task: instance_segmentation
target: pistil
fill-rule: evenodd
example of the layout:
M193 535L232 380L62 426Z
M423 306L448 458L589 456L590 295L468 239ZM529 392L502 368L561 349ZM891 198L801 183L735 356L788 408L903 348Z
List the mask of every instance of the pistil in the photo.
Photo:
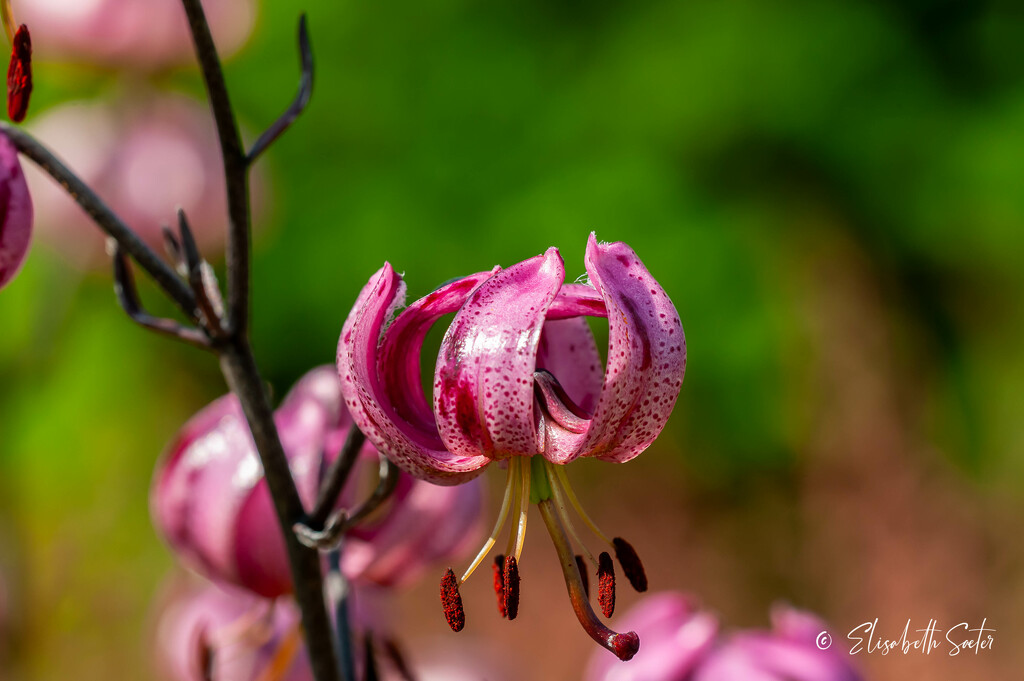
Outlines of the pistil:
M634 632L618 633L605 626L597 617L590 605L577 564L570 540L560 520L556 506L550 498L539 502L538 507L556 549L562 569L571 603L580 623L591 638L624 661L631 659L639 649L639 636Z

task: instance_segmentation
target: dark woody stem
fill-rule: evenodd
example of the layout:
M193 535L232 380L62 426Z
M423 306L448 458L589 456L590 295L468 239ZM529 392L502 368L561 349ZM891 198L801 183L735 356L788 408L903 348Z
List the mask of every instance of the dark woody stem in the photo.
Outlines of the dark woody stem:
M250 253L251 247L250 210L248 180L249 159L243 148L238 127L230 101L219 57L200 0L181 0L188 18L198 61L202 71L221 146L226 183L229 224L227 244L228 296L228 328L243 336L247 334L250 299Z
M276 429L272 408L247 339L234 338L221 350L220 365L229 387L239 398L258 451L285 543L294 584L296 601L300 608L313 673L316 681L336 681L340 679L324 598L323 579L318 551L301 545L291 527L305 518L305 512L290 471L288 461Z
M552 499L544 499L537 504L556 549L562 569L571 603L580 623L592 639L624 661L631 659L639 648L639 638L635 632L618 633L610 629L599 620L590 605L570 540L558 516L558 512Z
M332 640L332 631L326 609L319 553L300 544L291 527L306 518L274 421L270 401L256 364L248 337L250 294L251 221L248 182L250 160L243 147L220 61L200 0L182 0L219 136L226 180L229 224L227 243L228 300L227 317L222 324L228 335L221 352L221 368L230 388L239 397L257 447L286 546L295 589L295 597L301 611L310 661L315 681L339 681L340 673Z

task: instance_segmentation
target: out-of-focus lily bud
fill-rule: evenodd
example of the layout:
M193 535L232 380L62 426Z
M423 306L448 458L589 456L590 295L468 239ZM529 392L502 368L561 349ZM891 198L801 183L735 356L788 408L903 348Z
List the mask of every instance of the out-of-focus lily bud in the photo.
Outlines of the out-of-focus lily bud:
M28 250L31 239L33 220L33 207L25 177L20 164L17 151L7 137L0 133L0 289L10 282L20 269Z
M222 397L198 413L182 429L157 471L152 497L152 509L156 524L184 563L212 580L238 585L264 597L275 597L291 592L292 584L282 537L253 440L235 396ZM439 487L401 475L395 495L364 525L357 526L346 538L341 571L351 580L387 586L407 582L434 560L447 559L475 538L482 493L480 484L466 486L466 490ZM352 422L342 403L338 375L328 366L307 373L285 398L274 417L301 498L307 509L312 508L327 467L338 455ZM351 488L341 497L342 506L361 502L355 484L368 464L377 470L378 455L370 444L366 444L355 467Z
M223 249L227 216L222 162L213 122L205 105L182 96L157 94L128 99L70 103L48 111L33 122L31 132L49 147L58 151L63 161L154 249L162 249L161 225L177 225L176 213L178 206L185 210L203 256L210 257ZM42 238L80 267L108 267L103 237L86 214L55 181L35 167L26 174L38 208L37 221ZM256 199L265 193L259 175L253 178Z
M32 26L37 52L43 58L67 58L135 70L157 70L193 59L193 49L185 13L179 0L34 0L17 3L18 19ZM215 40L223 56L236 51L250 35L255 20L256 4L254 0L204 0L203 6Z

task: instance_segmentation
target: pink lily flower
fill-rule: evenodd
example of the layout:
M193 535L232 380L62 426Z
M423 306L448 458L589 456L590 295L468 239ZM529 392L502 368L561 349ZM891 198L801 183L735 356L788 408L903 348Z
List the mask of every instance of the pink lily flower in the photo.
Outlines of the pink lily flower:
M357 425L386 456L415 477L451 486L470 480L495 461L507 470L506 492L493 533L460 580L450 568L442 582L441 595L449 625L458 632L465 623L459 588L486 557L511 510L515 512L506 555L498 555L493 569L500 613L512 620L518 612L519 566L530 499L537 503L559 554L574 610L588 634L625 660L638 646L635 633L617 634L600 623L589 606L582 579L587 573L583 556L574 557L566 528L597 570L601 608L610 617L614 608L614 567L607 551L595 560L573 529L567 508L574 505L581 518L616 554L629 580L639 591L647 588L642 566L628 541L607 538L581 510L563 467L583 455L621 464L642 453L661 432L673 408L683 380L686 358L682 325L671 301L634 252L624 243L600 244L591 234L584 259L590 284L566 284L563 262L556 248L510 267L471 275L446 284L394 316L405 300L405 283L388 263L369 279L344 325L337 355L344 399ZM443 315L456 313L445 335L436 363L432 405L419 387L422 344L430 327ZM609 328L608 362L605 368L585 316L608 318Z
M694 675L691 681L860 681L863 677L852 665L848 655L838 646L819 645L820 641L833 639L818 639L822 632L828 632L828 627L814 615L783 606L772 609L772 630L768 632L746 631L738 633L727 639L709 655Z
M587 681L690 681L693 672L717 642L718 622L714 616L698 611L691 598L675 592L662 592L645 597L626 613L623 624L637 631L644 641L643 650L626 665L615 664L607 655L593 655L583 678Z
M255 447L237 399L232 394L214 401L185 424L157 469L151 500L155 524L185 564L216 582L238 585L269 599L291 592L292 584L283 541ZM342 557L342 571L349 579L388 586L405 583L416 577L431 561L448 557L462 549L477 527L483 487L475 485L459 490L439 487L402 475L394 497L376 519L349 532ZM302 502L311 509L327 467L338 455L352 422L342 403L339 380L330 366L311 370L291 389L274 416ZM363 448L352 479L359 479L362 465L376 467L377 453L368 442ZM355 495L348 491L339 502L343 505Z
M184 11L176 0L34 0L16 4L18 19L32 27L38 53L43 58L64 57L95 62L102 65L137 70L156 70L194 59L192 44ZM236 51L248 38L255 22L256 8L254 0L207 0L203 4L211 29L222 55Z
M299 614L294 604L288 599L273 601L262 599L240 590L208 585L176 599L160 615L157 632L157 646L160 668L167 672L166 677L175 681L207 681L211 679L229 679L233 681L256 681L273 677L276 681L312 681L314 677L302 642Z
M8 284L20 270L26 256L31 240L33 221L33 204L18 157L18 152L6 136L0 134L0 289Z

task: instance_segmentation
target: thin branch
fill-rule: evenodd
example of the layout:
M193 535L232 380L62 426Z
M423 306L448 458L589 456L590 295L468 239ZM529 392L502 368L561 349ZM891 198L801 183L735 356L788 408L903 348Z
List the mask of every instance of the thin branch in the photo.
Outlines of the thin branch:
M203 317L204 326L212 338L224 338L226 334L222 324L221 313L214 301L219 301L219 291L213 283L209 281L210 269L200 256L194 236L183 210L179 208L178 213L181 251L184 260L187 277L197 302L197 306Z
M307 106L311 98L314 79L314 63L311 45L309 39L305 14L301 14L299 22L298 33L298 42L301 64L301 75L298 91L293 101L286 111L258 138L248 153L248 161L251 165L278 137L286 131L299 116Z
M206 335L199 329L183 325L176 321L152 316L143 309L129 261L120 245L116 245L113 256L113 273L115 294L122 308L132 320L143 327L205 349L209 349L211 345Z
M6 135L20 152L34 162L62 186L68 193L89 215L96 224L119 244L153 279L168 296L173 299L184 314L191 319L196 319L196 301L188 286L177 276L173 269L151 250L132 229L125 224L90 188L58 159L54 154L28 133L5 122L0 121L0 132Z
M381 454L378 484L368 499L351 512L345 509L340 509L330 516L322 529L316 529L303 522L295 523L292 528L301 543L323 551L336 549L347 531L379 508L392 494L397 486L399 470L391 461Z
M324 599L323 578L319 553L303 546L290 528L305 518L305 511L290 471L289 463L279 437L264 384L247 340L235 337L220 349L221 368L230 389L238 396L255 442L284 539L294 586L295 599L300 608L314 678L318 681L340 681L331 627Z
M349 432L342 448L337 457L332 463L320 488L317 500L313 510L309 515L307 523L310 527L321 528L329 517L350 475L352 469L358 458L359 452L365 442L365 436L358 428L353 427Z
M219 57L200 0L182 0L188 19L198 61L200 65L219 137L226 180L229 225L226 254L228 277L228 330L246 337L248 328L250 289L251 222L248 186L248 158L243 148L236 119L230 101Z

